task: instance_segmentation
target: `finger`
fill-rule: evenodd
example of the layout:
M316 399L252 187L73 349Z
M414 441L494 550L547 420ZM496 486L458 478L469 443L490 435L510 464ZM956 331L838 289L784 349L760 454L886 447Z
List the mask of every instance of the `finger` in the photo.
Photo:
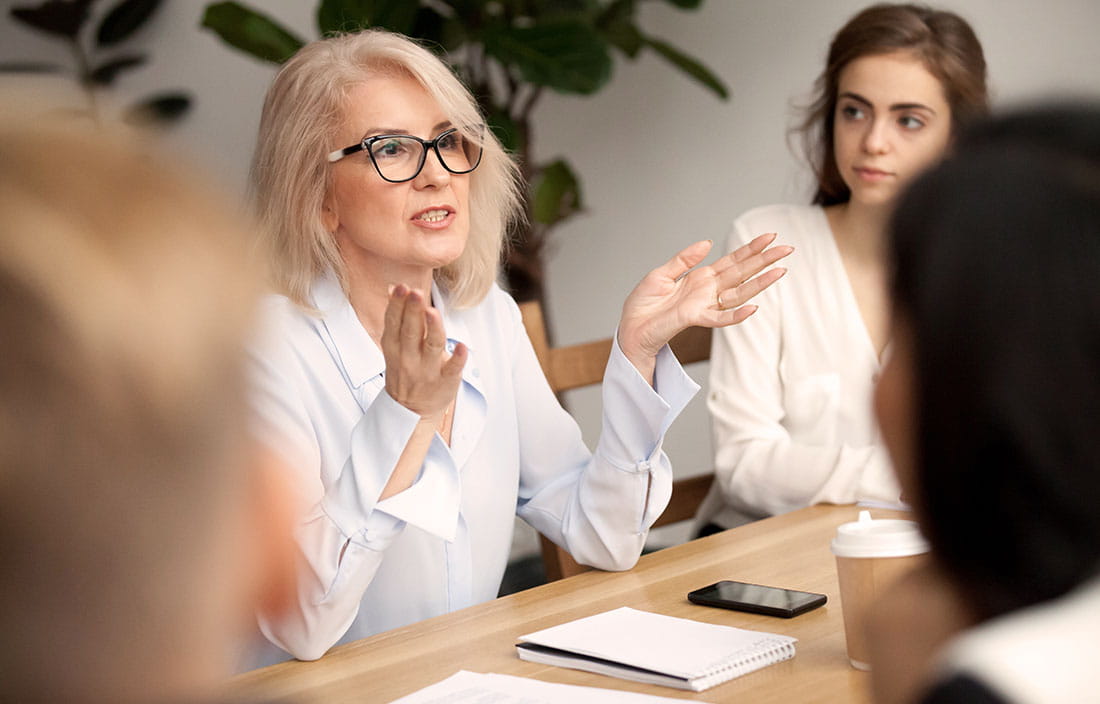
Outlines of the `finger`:
M738 324L744 321L758 310L758 306L754 305L745 305L733 310L724 312L723 317L727 319L723 321L723 326Z
M425 358L429 360L439 360L446 345L446 336L441 315L437 309L427 308L424 315L426 327L423 348Z
M708 311L693 324L706 327L717 328L724 327L742 322L756 312L758 306L753 304L740 306L736 308L729 308L722 310L716 310L712 308Z
M727 267L717 272L719 289L736 287L793 252L793 247L786 245L781 245L769 249L739 261L735 261Z
M723 271L730 267L747 261L765 252L767 248L777 237L776 233L766 233L755 238L748 243L736 249L714 263L714 268L718 271ZM773 252L772 257L777 250L783 252L779 257L785 256L794 250L788 245L781 245L766 251Z
M777 238L777 233L766 233L756 237L748 243L744 244L722 258L728 260L727 266L736 262L741 261L761 252ZM720 262L716 262L715 264L716 268Z
M391 290L384 317L384 324L381 341L384 355L392 356L397 351L399 344L399 336L405 303L405 299L409 291L403 284L399 284Z
M719 295L723 310L730 310L740 306L783 277L788 270L780 267L768 271L737 286L722 290Z
M468 357L468 348L460 342L455 344L454 349L450 357L441 367L441 374L444 379L453 379L460 376Z
M653 271L672 280L678 279L698 264L707 256L713 245L712 240L702 240L686 247L667 262Z
M420 347L424 337L425 329L425 313L423 293L416 289L411 289L407 295L405 307L401 322L400 334L402 347L408 350L420 351Z

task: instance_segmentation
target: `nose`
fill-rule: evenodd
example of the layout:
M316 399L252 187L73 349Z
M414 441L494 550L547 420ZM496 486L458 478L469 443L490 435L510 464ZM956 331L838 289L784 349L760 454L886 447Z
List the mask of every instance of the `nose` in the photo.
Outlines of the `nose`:
M862 146L865 152L871 154L882 154L889 150L888 121L884 119L877 119L872 121L868 125L862 141Z
M414 180L415 185L420 188L429 187L441 187L448 184L452 175L443 165L439 156L434 149L428 149L423 167Z

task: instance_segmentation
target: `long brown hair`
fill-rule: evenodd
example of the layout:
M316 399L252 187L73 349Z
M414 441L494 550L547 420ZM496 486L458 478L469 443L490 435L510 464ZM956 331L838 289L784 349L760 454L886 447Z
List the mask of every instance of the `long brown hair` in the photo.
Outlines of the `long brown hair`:
M830 46L825 69L815 83L816 97L807 108L804 121L794 130L801 134L806 155L817 179L817 189L812 202L818 205L831 205L848 201L850 192L837 169L834 148L834 127L839 77L844 68L854 60L867 56L906 51L920 59L928 71L940 81L951 109L952 130L988 113L988 95L986 83L986 65L981 45L969 24L956 14L913 4L877 4L864 9L847 22L836 34Z

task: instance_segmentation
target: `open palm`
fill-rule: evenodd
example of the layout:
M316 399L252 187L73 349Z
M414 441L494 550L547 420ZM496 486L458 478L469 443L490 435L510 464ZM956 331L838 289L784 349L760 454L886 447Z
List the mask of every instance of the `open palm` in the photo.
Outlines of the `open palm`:
M618 332L620 346L629 360L644 373L660 349L679 332L690 326L721 327L739 323L755 312L756 307L742 305L783 276L787 270L779 267L759 273L792 252L793 248L784 244L768 248L777 235L764 234L707 266L697 266L708 254L712 246L711 240L696 242L683 250L665 264L647 274L625 300Z

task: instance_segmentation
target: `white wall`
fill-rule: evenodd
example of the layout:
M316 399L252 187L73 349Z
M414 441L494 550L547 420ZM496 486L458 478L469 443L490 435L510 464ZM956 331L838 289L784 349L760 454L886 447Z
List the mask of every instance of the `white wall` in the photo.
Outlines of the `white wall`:
M623 295L644 272L695 239L711 238L724 243L731 219L746 208L777 201L808 201L811 187L801 160L789 150L786 135L792 120L792 101L803 104L822 65L832 33L867 2L855 1L772 0L768 2L709 1L699 12L678 12L660 3L647 4L645 28L690 50L724 77L733 92L730 102L720 102L653 56L618 66L610 88L589 100L557 96L541 108L538 141L541 155L549 156L571 148L570 158L583 178L589 211L557 231L549 264L550 313L562 343L606 334L614 324ZM958 0L941 4L968 19L984 44L996 105L1049 95L1086 94L1100 100L1100 44L1094 36L1100 25L1100 4L1092 0L1062 0L1040 3L1023 0ZM679 469L691 474L709 464L709 427L701 393L674 428L665 446ZM597 413L595 402L587 396L573 411L589 419ZM706 364L688 371L704 382ZM594 435L599 426L586 419L586 431Z
M549 312L560 343L610 335L626 292L648 270L696 239L711 238L722 244L732 217L751 206L778 201L806 201L810 189L803 167L786 145L792 100L805 99L821 66L830 35L866 2L854 0L710 0L697 12L679 12L660 2L643 3L643 29L689 51L719 73L732 89L732 100L722 103L654 56L644 56L634 63L618 62L611 85L592 98L549 95L537 111L535 141L539 157L567 156L583 179L587 211L554 233L548 261ZM153 53L153 64L121 78L116 92L135 97L163 88L187 88L197 99L193 113L168 137L181 153L205 164L234 188L242 190L264 90L275 69L228 49L198 26L204 3L193 0L167 2L158 17L135 41ZM1100 100L1100 41L1100 4L1094 0L951 0L938 5L955 10L971 22L985 47L997 106L1053 95L1087 95ZM675 427L665 447L683 474L699 472L709 464L709 428L701 393ZM66 58L60 47L3 19L0 23L0 60ZM270 0L265 10L307 37L313 37L312 2ZM598 430L596 399L585 393L571 400L590 440ZM705 364L689 371L705 383Z

